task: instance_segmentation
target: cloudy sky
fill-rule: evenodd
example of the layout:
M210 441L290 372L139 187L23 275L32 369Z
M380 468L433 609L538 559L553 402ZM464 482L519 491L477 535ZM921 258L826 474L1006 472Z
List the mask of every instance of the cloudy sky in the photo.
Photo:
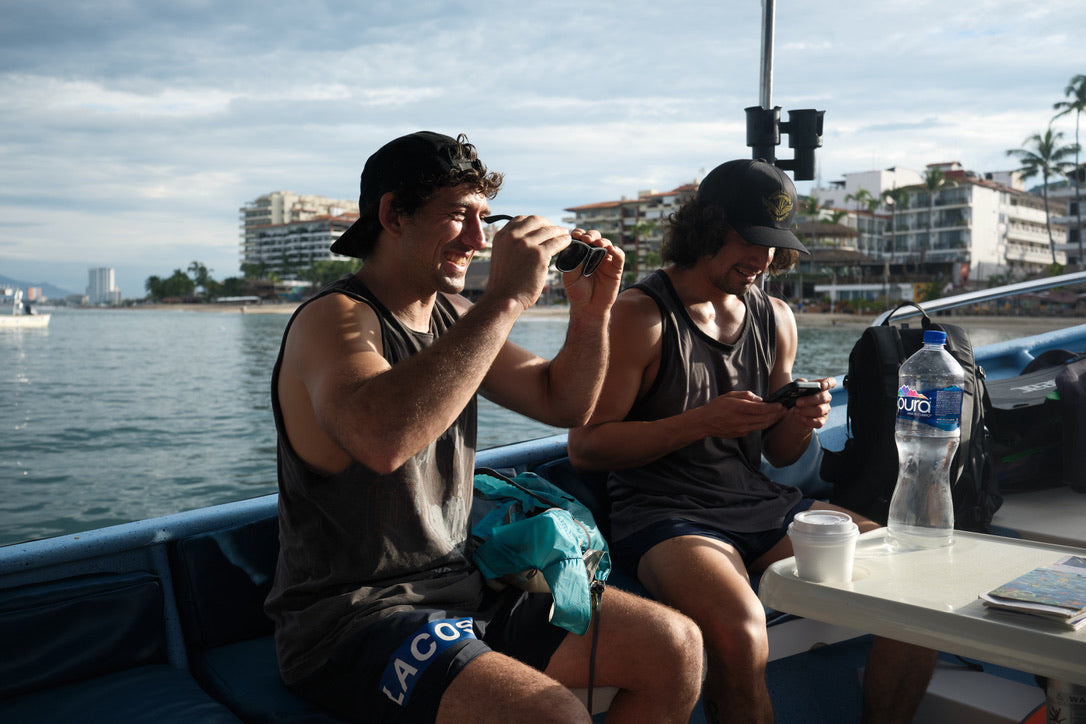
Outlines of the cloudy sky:
M568 207L689 183L722 161L747 155L743 108L758 104L762 7L758 0L704 2L519 0L515 2L416 0L309 0L0 0L0 275L84 291L89 266L114 266L124 296L142 296L145 279L200 261L219 279L238 274L238 208L261 194L280 189L354 199L363 160L385 140L420 129L467 133L489 166L506 174L505 190L492 205L496 212L540 213L560 221ZM819 174L825 184L854 171L956 160L980 172L1013 168L1004 152L1045 129L1071 77L1086 72L1086 3L1076 0L1024 3L1019 0L837 0L777 0L772 102L786 109L825 109L825 144L818 154ZM1073 142L1074 116L1055 125Z

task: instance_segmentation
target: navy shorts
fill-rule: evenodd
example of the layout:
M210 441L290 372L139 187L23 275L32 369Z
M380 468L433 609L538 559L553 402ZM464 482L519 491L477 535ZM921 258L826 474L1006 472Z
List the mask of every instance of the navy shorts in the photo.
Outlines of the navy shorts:
M802 498L787 514L781 526L772 530L747 533L730 531L704 523L675 518L658 521L611 545L610 552L615 561L627 571L636 574L641 557L655 545L669 539L686 535L698 535L722 541L734 547L747 567L767 552L787 534L787 530L795 515L810 508L815 501L809 498Z
M553 599L549 593L527 593L509 587L501 592L487 591L482 612L469 617L441 610L421 609L392 614L345 641L318 672L302 682L290 687L292 691L349 720L371 722L434 722L442 695L457 674L474 658L489 651L501 652L542 671L568 632L548 622Z

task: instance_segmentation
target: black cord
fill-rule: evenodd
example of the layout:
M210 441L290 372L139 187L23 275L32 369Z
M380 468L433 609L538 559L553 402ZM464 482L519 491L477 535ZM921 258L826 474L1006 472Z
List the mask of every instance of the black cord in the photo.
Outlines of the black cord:
M595 665L601 616L600 605L605 585L601 580L593 580L590 585L591 598L594 622L590 655L587 700L587 706L589 714L593 714L593 702Z

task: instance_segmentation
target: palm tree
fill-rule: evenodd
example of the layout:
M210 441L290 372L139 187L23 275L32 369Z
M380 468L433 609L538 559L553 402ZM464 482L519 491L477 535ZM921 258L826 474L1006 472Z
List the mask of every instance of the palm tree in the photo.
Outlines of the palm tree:
M1018 170L1025 180L1041 174L1043 184L1042 189L1052 265L1056 265L1055 245L1051 227L1048 197L1049 177L1067 174L1072 163L1066 160L1070 155L1078 152L1078 144L1061 146L1063 132L1053 131L1050 124L1044 134L1033 134L1023 141L1024 148L1007 150L1006 155L1018 158L1022 165Z
M1054 104L1054 109L1058 111L1053 120L1074 111L1075 115L1075 171L1073 177L1076 204L1079 256L1080 267L1086 265L1083 252L1083 240L1082 207L1079 184L1082 171L1079 158L1080 141L1079 137L1080 117L1081 113L1086 110L1086 75L1079 74L1073 77L1065 90L1065 95L1068 99Z
M956 185L956 181L948 178L942 169L934 166L928 168L924 175L923 186L928 192L929 207L928 220L928 233L926 242L920 245L920 266L923 271L926 257L926 251L930 248L934 249L934 234L935 222L934 209L936 193L942 188Z
M847 215L847 211L842 209L829 209L829 217L825 219L821 219L822 222L830 224L839 224L844 220Z
M821 202L814 194L801 198L800 206L797 212L797 216L810 218L813 220L820 218Z

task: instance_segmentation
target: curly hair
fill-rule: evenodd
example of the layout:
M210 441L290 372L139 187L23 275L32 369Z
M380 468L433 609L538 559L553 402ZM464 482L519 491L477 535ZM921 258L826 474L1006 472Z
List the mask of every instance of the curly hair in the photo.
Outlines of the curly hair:
M445 175L422 179L418 182L401 188L394 192L392 207L396 213L410 217L436 195L439 189L468 184L477 192L492 200L498 193L504 180L503 174L489 171L479 159L475 146L468 142L466 135L461 133L456 137L457 147L452 157L473 162L479 161L478 165L463 170L451 167ZM374 250L382 226L379 217L379 202L361 210L359 220L361 235L358 250L358 257L364 259Z
M688 201L669 217L669 227L661 251L662 260L682 268L693 267L700 259L715 255L724 245L731 227L723 209L715 205L701 202L695 198ZM799 260L799 252L793 249L774 248L774 256L768 270L768 275L775 276L791 270Z

